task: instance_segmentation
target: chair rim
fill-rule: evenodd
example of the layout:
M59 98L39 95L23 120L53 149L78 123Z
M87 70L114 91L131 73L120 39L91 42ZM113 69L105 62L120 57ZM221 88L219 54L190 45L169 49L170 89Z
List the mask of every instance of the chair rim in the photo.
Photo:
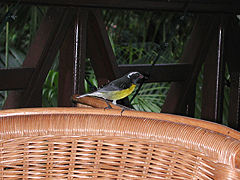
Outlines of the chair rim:
M223 163L232 164L233 167L240 168L240 140L239 135L240 133L227 127L214 123L187 117L169 114L132 111L127 110L121 113L121 110L113 109L87 108L63 108L34 108L18 109L4 110L0 111L0 135L3 134L3 141L9 139L18 138L18 136L31 137L40 137L49 134L50 136L54 135L87 136L91 135L96 136L120 136L131 138L149 139L163 143L180 145L185 148L200 152L206 153L210 157L218 159L218 161ZM82 121L75 121L73 117L83 117ZM28 119L24 118L31 115L34 118ZM40 116L45 117L38 119L41 121L36 121ZM225 149L228 153L223 156ZM9 123L9 127L5 126ZM7 121L5 123L5 117ZM200 147L198 143L201 143Z
M229 136L238 140L240 140L240 132L223 125L212 122L194 118L178 115L169 114L165 113L160 113L148 112L129 110L124 110L122 113L122 110L116 109L89 108L70 107L49 107L45 108L25 108L15 109L1 110L0 113L0 118L14 116L38 115L63 114L83 114L102 115L123 116L127 117L146 118L160 120L169 121L171 122L184 124L192 126L204 128L213 131Z

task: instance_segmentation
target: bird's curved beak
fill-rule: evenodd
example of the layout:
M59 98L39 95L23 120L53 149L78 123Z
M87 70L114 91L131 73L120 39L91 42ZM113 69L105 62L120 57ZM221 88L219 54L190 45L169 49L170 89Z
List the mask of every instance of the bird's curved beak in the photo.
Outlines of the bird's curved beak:
M144 75L140 74L140 75L136 81L135 83L141 83L139 82L144 81Z
M139 79L143 79L145 77L141 74L139 77Z

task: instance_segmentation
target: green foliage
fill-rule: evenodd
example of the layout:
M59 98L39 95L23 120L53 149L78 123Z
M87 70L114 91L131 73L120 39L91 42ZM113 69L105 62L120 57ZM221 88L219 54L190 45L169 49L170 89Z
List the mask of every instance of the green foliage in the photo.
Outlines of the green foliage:
M195 117L197 118L201 118L201 106L202 92L203 76L203 71L204 69L202 68L199 74L197 81L196 89L196 93L195 108Z
M186 39L190 33L192 26L192 17L190 16L183 17L183 14L172 13L168 13L145 11L138 11L116 10L105 10L104 13L104 17L107 28L114 50L116 56L119 64L147 64L154 60L157 54L160 54L158 61L158 63L170 63L177 62L180 57L182 53L184 43Z
M57 106L58 88L58 76L59 76L58 72L54 71L55 70L50 70L44 84L42 95L43 96L42 100L43 106L48 107L52 107Z
M19 4L17 5L13 4L11 5L5 5L0 8L0 20L1 18L0 24L2 28L1 30L0 28L0 37L1 43L6 43L6 33L10 34L9 35L8 37L9 48L14 48L23 53L26 54L33 36L34 36L35 32L38 27L40 22L46 11L46 8L41 7L21 5ZM9 26L8 32L6 32L6 25L8 22ZM7 13L8 9L10 11ZM8 16L12 18L7 18ZM3 52L1 51L0 51L1 54Z
M140 111L155 112L160 112L160 106L161 108L163 104L166 97L167 92L169 88L169 83L160 83L162 84L156 83L147 83L149 84L144 84L139 93L133 100L132 104L135 109ZM129 96L131 100L132 97L135 92L133 94Z
M90 60L88 57L86 60L85 78L85 83L84 81L85 87L85 92L87 93L95 91L98 86L98 82L97 81L93 70L91 66Z
M2 4L0 7L0 68L13 68L20 67L24 60L31 41L38 27L40 22L46 11L46 8L33 6L22 5L19 3L14 3L12 4ZM5 92L0 92L0 108L4 103L5 98L6 100L7 93Z

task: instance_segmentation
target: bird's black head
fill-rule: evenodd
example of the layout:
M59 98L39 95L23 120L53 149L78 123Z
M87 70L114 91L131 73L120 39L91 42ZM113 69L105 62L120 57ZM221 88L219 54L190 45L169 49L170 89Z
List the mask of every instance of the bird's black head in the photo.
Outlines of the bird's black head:
M126 77L130 79L133 84L136 84L139 80L144 78L144 76L138 72L131 72L129 73L125 76L128 76Z

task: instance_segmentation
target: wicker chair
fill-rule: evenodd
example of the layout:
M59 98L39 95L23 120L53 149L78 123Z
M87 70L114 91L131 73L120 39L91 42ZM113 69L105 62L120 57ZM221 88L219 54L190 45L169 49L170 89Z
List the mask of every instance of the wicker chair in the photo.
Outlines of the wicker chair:
M114 179L141 179L146 178L157 179L240 179L240 133L224 126L200 120L180 116L157 113L151 113L132 111L124 111L121 116L121 110L112 109L108 110L93 108L34 108L30 109L6 110L0 111L0 179L22 179L33 178L38 179L42 178L57 179L91 178Z

